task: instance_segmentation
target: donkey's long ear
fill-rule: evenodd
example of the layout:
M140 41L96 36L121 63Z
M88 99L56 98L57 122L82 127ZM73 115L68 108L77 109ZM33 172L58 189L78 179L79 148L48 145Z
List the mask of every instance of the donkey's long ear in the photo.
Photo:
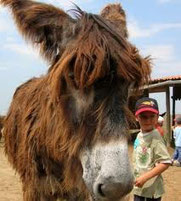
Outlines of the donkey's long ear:
M55 7L51 5L31 1L27 0L0 0L0 3L11 8L16 23L20 31L24 37L35 45L37 44L40 45L40 52L49 62L53 62L58 53L60 55L64 49L67 42L73 33L74 25L77 22L62 10Z
M126 38L128 37L128 34L126 20L126 16L125 12L120 4L109 4L105 7L104 7L100 14L101 14L102 17L113 24L114 24L115 27L118 31L119 32Z

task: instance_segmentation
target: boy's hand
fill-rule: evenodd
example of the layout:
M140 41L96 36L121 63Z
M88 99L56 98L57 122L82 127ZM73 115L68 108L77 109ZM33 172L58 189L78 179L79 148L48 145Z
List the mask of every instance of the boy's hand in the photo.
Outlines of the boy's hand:
M160 163L151 170L145 173L139 177L137 178L136 179L134 183L135 185L136 186L141 188L144 184L145 182L154 177L161 174L164 171L168 168L170 164L168 164Z
M134 183L135 185L136 186L140 188L142 187L147 180L147 178L143 175L137 178L136 179Z

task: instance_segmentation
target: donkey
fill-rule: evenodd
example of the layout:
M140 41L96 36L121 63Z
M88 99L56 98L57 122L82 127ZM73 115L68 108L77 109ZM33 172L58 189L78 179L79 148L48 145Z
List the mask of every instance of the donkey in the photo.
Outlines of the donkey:
M1 4L10 8L17 26L21 34L29 41L40 48L40 53L49 62L50 67L47 73L40 77L31 79L16 89L4 124L5 146L5 152L14 169L19 173L22 182L23 196L24 201L54 201L58 199L70 201L118 201L131 191L133 184L133 178L128 155L128 124L132 114L128 109L128 97L130 88L134 91L138 91L141 85L149 80L150 72L150 59L141 57L137 49L128 41L124 9L118 4L109 5L98 15L87 13L78 8L72 9L72 17L62 10L51 5L27 0L0 0Z

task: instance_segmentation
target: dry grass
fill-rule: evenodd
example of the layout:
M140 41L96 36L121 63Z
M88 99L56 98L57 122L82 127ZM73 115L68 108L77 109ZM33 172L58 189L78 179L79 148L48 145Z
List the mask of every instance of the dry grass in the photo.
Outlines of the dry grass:
M3 142L1 142L0 145L0 201L23 201L22 198L21 185L18 178L18 175L16 175L10 166L4 154L3 147ZM166 192L164 196L163 197L162 201L181 201L181 167L170 167L168 170L163 173L163 175L165 183ZM127 196L124 200L125 201L133 201L132 192L131 194ZM169 151L172 156L174 150L171 148L169 148ZM132 146L130 146L129 152L132 153ZM60 200L58 201L62 201L64 200Z

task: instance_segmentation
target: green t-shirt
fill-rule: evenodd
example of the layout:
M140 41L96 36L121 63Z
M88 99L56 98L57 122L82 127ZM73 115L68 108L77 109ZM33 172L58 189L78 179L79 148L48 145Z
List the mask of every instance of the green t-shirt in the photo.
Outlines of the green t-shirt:
M134 143L134 153L133 157L134 169L134 174L135 178L139 177L140 176L144 173L152 169L159 163L171 163L171 159L166 147L164 143L162 138L156 129L155 129L150 132L144 134L141 132L138 134L136 139ZM148 198L157 198L161 197L164 192L164 190L163 179L161 175L158 175L149 180L144 184L142 188L141 188L134 186L134 187L133 191L135 195L137 195Z

